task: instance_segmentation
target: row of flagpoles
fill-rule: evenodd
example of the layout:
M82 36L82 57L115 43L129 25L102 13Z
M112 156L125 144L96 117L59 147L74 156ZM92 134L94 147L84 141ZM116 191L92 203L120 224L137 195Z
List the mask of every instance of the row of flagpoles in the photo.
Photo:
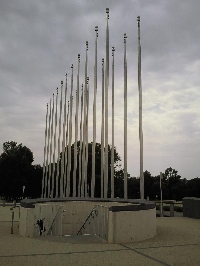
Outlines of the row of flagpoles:
M80 54L78 54L76 86L74 85L74 69L72 64L71 69L71 76L66 75L65 83L61 80L60 99L58 87L56 93L47 105L45 135L43 173L42 188L42 198L59 197L88 197L95 198L95 192L96 170L95 159L96 155L95 151L96 145L96 109L97 87L97 78L98 26L95 26L95 34L94 80L93 89L94 87L93 108L93 131L92 154L92 160L91 183L88 185L88 175L87 171L88 159L88 127L89 121L88 117L89 111L89 88L90 84L88 74L88 43L86 40L86 47L84 77L84 84L80 85ZM102 74L101 81L102 85L101 132L101 198L108 198L108 167L108 112L109 68L109 9L106 8L107 19L106 32L106 51L105 62L102 58ZM140 32L140 17L138 17L138 79L139 101L139 128L140 150L140 198L144 200L143 154L142 114L142 98L141 75L141 55ZM127 36L124 33L124 197L126 200L128 196L127 189L127 66L126 43ZM112 131L111 166L111 174L110 181L111 190L110 197L115 198L114 187L114 92L114 63L115 47L112 47L112 107ZM72 153L72 136L74 136L74 148ZM72 171L72 161L73 163L73 174ZM73 118L74 120L74 130L73 127ZM76 93L73 92L76 87Z

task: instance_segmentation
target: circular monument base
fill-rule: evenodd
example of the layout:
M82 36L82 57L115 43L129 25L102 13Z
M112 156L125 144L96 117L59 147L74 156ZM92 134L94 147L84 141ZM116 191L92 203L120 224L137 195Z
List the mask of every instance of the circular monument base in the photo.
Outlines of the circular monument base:
M76 235L87 234L99 236L110 243L125 243L145 240L154 237L156 234L156 209L155 202L137 200L109 199L104 199L62 198L56 199L26 199L21 201L20 212L19 234L23 236L30 236L32 237L40 235Z

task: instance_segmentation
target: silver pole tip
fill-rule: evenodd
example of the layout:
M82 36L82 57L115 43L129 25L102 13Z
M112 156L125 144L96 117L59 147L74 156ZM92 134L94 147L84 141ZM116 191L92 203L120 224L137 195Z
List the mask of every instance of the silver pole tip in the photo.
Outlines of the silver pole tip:
M112 50L112 56L114 56L115 48L113 45Z
M124 35L124 43L126 43L127 36L125 32Z
M109 19L109 8L106 8L107 19Z
M98 37L98 26L95 26L96 37Z
M138 28L140 25L140 16L137 16Z

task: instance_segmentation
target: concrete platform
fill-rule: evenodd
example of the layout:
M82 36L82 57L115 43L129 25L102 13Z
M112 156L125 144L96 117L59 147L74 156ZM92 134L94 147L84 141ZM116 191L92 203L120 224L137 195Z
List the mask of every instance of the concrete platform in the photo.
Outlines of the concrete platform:
M31 266L52 265L60 266L67 265L82 265L86 266L91 265L115 265L119 266L136 265L171 265L200 266L200 219L195 219L183 217L161 218L157 218L157 235L155 238L140 242L128 244L109 244L96 237L89 236L61 237L55 237L51 236L45 237L29 238L18 236L18 222L14 222L14 234L10 235L11 222L10 222L11 212L0 206L0 266L23 266L27 265ZM8 216L6 220L6 212Z

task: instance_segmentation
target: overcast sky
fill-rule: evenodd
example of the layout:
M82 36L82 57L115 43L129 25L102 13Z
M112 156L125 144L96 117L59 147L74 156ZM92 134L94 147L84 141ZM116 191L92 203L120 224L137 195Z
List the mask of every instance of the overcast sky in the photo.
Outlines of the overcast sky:
M74 73L76 77L77 65L77 54L81 53L81 84L83 80L85 54L85 41L89 41L90 110L92 109L93 93L93 81L95 26L99 25L98 52L97 139L100 143L101 111L101 60L105 55L106 8L110 7L110 52L113 45L116 49L115 56L115 145L123 161L123 35L127 32L128 92L128 172L133 176L139 176L138 94L137 81L137 15L141 16L142 74L143 100L144 165L144 169L155 175L169 167L175 168L183 178L191 179L200 175L200 28L200 0L124 0L28 0L0 0L0 88L1 92L0 103L0 144L12 140L25 145L31 149L34 155L34 164L43 164L43 154L46 108L47 103L60 85L61 80L65 80L65 73L71 74L70 66L74 63ZM89 127L89 141L92 141L92 123ZM111 103L111 85L109 91L109 98ZM109 115L109 125L111 120Z

